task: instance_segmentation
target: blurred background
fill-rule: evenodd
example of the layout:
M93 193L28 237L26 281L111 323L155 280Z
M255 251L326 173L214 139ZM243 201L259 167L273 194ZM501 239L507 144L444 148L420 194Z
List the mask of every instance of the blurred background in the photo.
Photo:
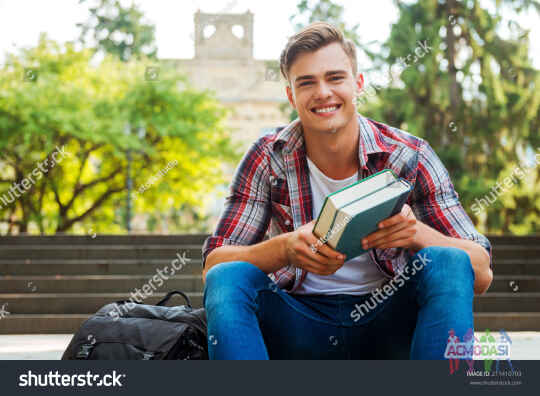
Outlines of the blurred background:
M243 153L256 138L296 118L285 97L285 84L279 73L278 57L288 37L312 21L322 20L337 24L357 45L360 70L367 83L358 103L360 114L427 139L447 166L462 204L482 233L528 235L540 233L540 45L540 2L529 0L499 0L337 1L277 0L269 2L239 0L205 1L57 0L53 2L0 0L0 235L41 234L212 233L235 168Z

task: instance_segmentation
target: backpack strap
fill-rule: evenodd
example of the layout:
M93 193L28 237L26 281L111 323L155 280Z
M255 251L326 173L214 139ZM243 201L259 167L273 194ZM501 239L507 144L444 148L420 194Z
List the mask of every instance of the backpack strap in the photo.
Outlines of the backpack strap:
M173 295L177 294L182 296L186 300L187 304L188 307L192 309L191 301L190 300L188 296L184 293L180 291L171 291L161 300L155 305L160 306L162 306L166 304Z

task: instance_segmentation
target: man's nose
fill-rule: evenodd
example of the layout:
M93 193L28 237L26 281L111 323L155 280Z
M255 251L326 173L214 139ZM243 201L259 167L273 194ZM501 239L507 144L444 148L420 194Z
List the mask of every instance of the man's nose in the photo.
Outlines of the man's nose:
M325 100L330 97L331 97L332 93L332 92L329 85L325 82L321 82L317 85L316 98L316 99L321 100Z

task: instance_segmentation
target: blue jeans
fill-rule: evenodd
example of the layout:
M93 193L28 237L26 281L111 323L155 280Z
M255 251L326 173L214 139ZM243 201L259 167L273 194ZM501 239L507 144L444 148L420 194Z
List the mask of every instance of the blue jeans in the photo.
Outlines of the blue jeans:
M473 314L472 310L474 275L468 254L461 249L444 247L427 247L412 257L402 274L387 283L379 289L383 293L362 295L295 295L284 292L261 270L248 262L234 261L217 264L207 272L204 299L208 323L209 359L443 359L450 330L461 339L468 330L473 328Z

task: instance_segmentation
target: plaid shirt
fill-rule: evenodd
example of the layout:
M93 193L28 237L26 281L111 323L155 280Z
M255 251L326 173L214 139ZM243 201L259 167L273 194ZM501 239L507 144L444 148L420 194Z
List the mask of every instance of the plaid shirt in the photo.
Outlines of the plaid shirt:
M313 203L301 121L297 119L278 132L260 137L245 154L235 173L219 222L213 235L207 238L202 248L203 266L209 253L215 248L225 245L252 245L285 232L290 232L313 220ZM486 248L491 258L491 245L486 237L478 233L462 206L446 169L436 154L426 141L401 130L371 120L357 114L360 134L358 151L361 177L364 178L383 169L391 169L399 176L407 180L414 186L407 202L412 208L417 219L448 236L472 240ZM388 249L369 249L369 255L386 276L391 277L402 271L413 253L401 247ZM288 265L269 275L280 287L291 293L297 289L308 273L303 269Z

